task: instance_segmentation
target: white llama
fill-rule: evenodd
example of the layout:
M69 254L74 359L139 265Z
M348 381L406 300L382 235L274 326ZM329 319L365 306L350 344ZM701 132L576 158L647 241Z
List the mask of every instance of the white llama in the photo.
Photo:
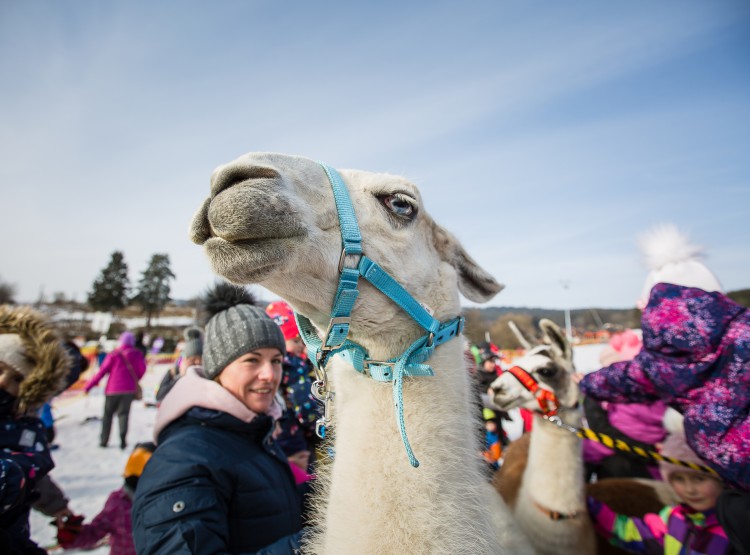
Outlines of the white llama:
M620 478L605 479L593 484L585 484L581 439L572 432L544 419L543 415L556 416L565 426L581 428L580 392L573 376L575 371L571 345L560 328L550 320L544 319L539 323L544 343L534 346L514 325L510 326L528 352L513 361L511 368L496 379L490 386L492 403L502 410L523 407L535 412L533 432L516 441L507 449L504 464L494 477L493 483L511 508L518 523L540 555L552 554L561 555L622 554L626 552L596 537L586 510L586 495L591 495L607 503L620 513L641 516L647 512L657 512L665 505L675 501L669 486L660 481Z
M461 339L442 343L427 362L435 375L403 379L403 424L420 467L410 467L394 413L394 386L372 379L338 356L330 357L326 369L335 397L331 414L335 455L332 463L322 465L318 522L320 530L307 547L313 553L412 554L511 554L531 552L525 539L515 528L506 506L481 475L468 379L464 364ZM215 272L238 284L259 283L280 296L323 333L330 324L341 268L356 268L360 257L342 255L342 232L332 190L332 180L320 164L298 156L251 153L217 169L211 178L211 193L192 221L191 239L203 245ZM487 301L503 288L468 256L455 238L429 218L416 186L397 176L350 170L341 171L361 233L361 249L442 323L460 315L459 291L473 301ZM364 348L371 359L385 361L397 357L426 333L406 312L363 278L351 314L348 339Z
M532 348L522 357L513 361L512 368L498 377L490 386L492 393L491 400L501 411L523 406L536 412L528 450L528 458L516 498L510 504L517 522L540 555L593 555L596 551L595 533L587 513L584 491L584 473L580 438L571 432L541 418L540 414L553 412L567 425L579 428L581 424L578 387L571 378L574 371L572 348L559 327L551 321L544 319L540 322L544 343ZM501 469L496 479L505 480Z

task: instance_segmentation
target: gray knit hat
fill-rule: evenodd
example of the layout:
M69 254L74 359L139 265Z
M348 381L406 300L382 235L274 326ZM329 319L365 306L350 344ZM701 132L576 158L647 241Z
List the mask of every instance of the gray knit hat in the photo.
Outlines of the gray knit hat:
M184 332L185 343L182 352L182 356L186 358L197 356L202 356L203 352L203 333L201 329L197 327L189 327Z
M203 351L203 364L204 374L207 378L212 379L219 375L224 368L239 357L253 350L261 348L277 348L283 355L286 351L284 337L280 328L265 312L262 308L247 304L239 304L230 307L214 315L208 322L205 329L205 341Z

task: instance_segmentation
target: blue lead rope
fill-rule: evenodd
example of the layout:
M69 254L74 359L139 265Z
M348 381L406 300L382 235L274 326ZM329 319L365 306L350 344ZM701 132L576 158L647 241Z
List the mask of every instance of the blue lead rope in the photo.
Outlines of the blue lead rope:
M300 334L308 349L308 355L317 369L325 367L331 356L340 356L359 372L369 376L376 381L393 383L393 398L399 430L410 464L418 468L419 462L414 455L407 437L403 411L403 381L405 377L434 376L431 366L424 363L431 357L436 347L460 335L463 329L464 319L460 316L446 322L441 322L435 318L381 267L362 253L362 239L350 197L343 181L336 170L321 163L331 184L339 218L342 238L342 250L339 266L340 277L331 312L331 319L324 338L319 337L316 329L307 317L295 313ZM427 333L409 346L400 356L384 361L373 361L364 347L347 339L351 320L351 312L359 293L357 288L360 275L364 278L411 316ZM346 256L360 256L356 267L346 266ZM321 434L325 432L325 425L320 425Z

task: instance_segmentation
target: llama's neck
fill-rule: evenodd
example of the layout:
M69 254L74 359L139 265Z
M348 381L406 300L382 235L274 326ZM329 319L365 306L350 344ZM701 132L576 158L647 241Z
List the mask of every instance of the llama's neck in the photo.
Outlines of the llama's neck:
M530 444L528 462L524 476L524 491L535 502L547 509L565 514L585 511L584 486L584 476L581 439L571 432L543 419L536 414ZM569 426L581 427L581 414L579 409L560 409L559 414L562 421ZM564 481L559 476L565 476Z
M485 480L481 476L477 437L478 426L474 424L467 373L463 361L461 340L457 339L440 346L428 362L436 374L432 377L406 378L403 389L404 418L408 437L421 466L413 469L409 464L396 422L391 384L376 382L358 373L340 359L334 358L330 365L335 390L334 413L335 458L322 472L327 498L321 512L323 535L316 540L315 551L329 553L458 553L503 553L493 526Z
M523 481L515 507L515 514L520 526L532 543L538 555L592 555L597 551L594 530L586 511L581 441L575 434L537 416L534 420L534 426L530 441L527 465L523 475ZM559 415L566 424L578 427L581 421L581 416L578 410L573 411L562 409ZM552 519L552 513L563 515L562 519Z

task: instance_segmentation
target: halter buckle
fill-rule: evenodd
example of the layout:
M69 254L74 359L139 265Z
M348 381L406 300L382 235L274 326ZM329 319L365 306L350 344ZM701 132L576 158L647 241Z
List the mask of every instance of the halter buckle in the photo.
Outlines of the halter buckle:
M345 260L347 255L354 256L358 256L360 260L363 253L347 253L345 247L341 253L339 262L338 266L338 270L339 274L343 271L345 264ZM355 264L354 268L356 268L359 263L359 259L356 266Z
M366 376L371 377L370 368L368 368L372 365L381 366L386 366L391 368L395 368L396 362L379 361L373 360L369 360L365 359L363 362L363 372Z
M331 351L339 348L343 346L345 342L348 335L348 328L347 333L341 341L336 345L328 346L327 342L332 330L335 325L346 324L347 326L351 324L351 317L333 317L330 321L326 330L322 344L320 348L320 352Z

